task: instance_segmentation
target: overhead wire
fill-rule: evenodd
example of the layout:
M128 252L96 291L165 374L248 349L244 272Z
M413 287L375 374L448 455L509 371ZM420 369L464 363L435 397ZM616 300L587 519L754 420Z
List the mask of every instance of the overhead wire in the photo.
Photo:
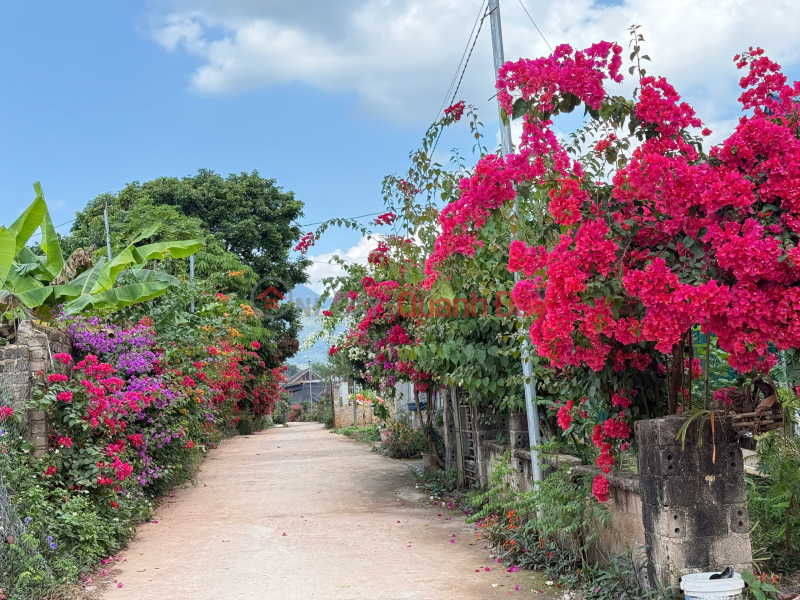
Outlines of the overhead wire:
M469 44L470 39L468 41L469 51L463 64L458 81L450 101L450 106L454 103L467 68L470 59L480 34L484 20L491 14L484 7L484 2L482 2L481 7L483 15L479 17L477 31L474 36L474 38L470 38L472 42L471 47ZM440 129L436 139L433 145L429 156L432 157L441 136L443 129ZM475 31L475 27L473 25L473 31Z
M548 42L528 11L523 2L523 0L518 0L520 5L537 31L542 38L545 43L552 53L553 49Z
M481 17L485 12L485 8L484 6L488 0L481 0L480 10L479 11L460 59L445 96L433 122L438 121L439 116L447 105L448 98L450 98L453 89L461 71L463 78L463 71L461 69L468 51L476 29L482 21Z

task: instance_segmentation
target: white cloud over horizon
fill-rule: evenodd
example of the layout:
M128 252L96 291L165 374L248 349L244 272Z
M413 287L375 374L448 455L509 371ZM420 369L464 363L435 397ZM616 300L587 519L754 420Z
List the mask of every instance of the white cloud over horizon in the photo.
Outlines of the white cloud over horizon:
M327 262L335 255L351 263L365 265L370 252L377 247L378 239L363 237L355 245L346 250L337 249L331 252L314 255L309 254L307 258L313 261L308 269L309 281L306 285L316 293L321 294L324 288L322 279L346 274L340 265Z
M385 115L391 120L430 120L439 107L478 11L480 0L344 0L334 3L324 0L291 1L287 0L152 0L149 16L149 35L169 52L183 50L201 63L190 77L190 87L203 94L233 94L288 83L301 83L331 92L355 92L363 109ZM651 74L665 75L695 108L703 121L728 124L735 116L739 76L731 57L749 46L762 45L772 59L790 66L800 58L800 41L795 34L800 5L782 0L627 0L612 6L586 0L563 0L557 3L540 0L524 0L551 45L567 42L580 49L600 39L615 40L627 48L629 24L641 24L646 39L644 50L655 62L645 64ZM506 60L539 56L549 52L516 1L502 2ZM493 91L489 25L486 21L459 96L484 108Z

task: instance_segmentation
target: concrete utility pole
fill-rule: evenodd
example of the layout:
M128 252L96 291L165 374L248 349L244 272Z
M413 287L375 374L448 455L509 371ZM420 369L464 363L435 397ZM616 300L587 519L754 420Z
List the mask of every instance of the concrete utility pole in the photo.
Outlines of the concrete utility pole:
M190 278L190 282L194 283L194 253L189 258ZM194 313L195 311L195 302L193 296L192 298L190 308L191 312Z
M108 217L107 202L104 201L104 219L106 236L107 248L107 259L109 262L112 258L112 253L110 237L109 221Z
M529 341L525 340L522 349L522 357L523 379L529 437L531 447L532 473L534 482L542 481L542 473L538 453L538 448L540 444L538 407L536 401L536 383L531 361ZM499 0L489 0L488 7L490 19L495 75L497 79L499 69L504 63L504 55ZM501 107L498 99L498 108L500 120L502 150L504 155L510 154L513 150L511 135L510 124L505 124L500 113ZM513 215L518 219L518 200L515 196L513 207ZM514 277L517 282L520 276L516 272Z
M308 363L309 367L309 372L308 376L309 380L309 400L311 405L311 409L313 413L313 405L312 382L312 377L311 362L309 359Z
M333 426L334 430L336 427L336 419L335 404L334 400L335 396L334 385L334 379L331 375L330 380L331 398L330 403L331 401L331 407Z

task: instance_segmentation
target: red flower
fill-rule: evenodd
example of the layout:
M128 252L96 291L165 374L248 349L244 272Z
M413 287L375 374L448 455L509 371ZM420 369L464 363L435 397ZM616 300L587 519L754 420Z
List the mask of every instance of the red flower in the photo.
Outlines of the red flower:
M5 406L0 406L0 422L4 421L13 414L13 410L10 406L4 405Z
M452 116L454 122L458 122L463 115L465 108L465 101L460 101L448 107L444 110L444 114L448 116Z
M607 479L604 475L599 474L594 477L592 488L592 492L599 502L606 502L609 498L609 483Z
M64 446L65 448L69 448L72 446L73 442L71 438L67 436L62 436L58 438L58 445L60 446Z
M72 393L70 390L66 390L66 391L58 393L56 396L56 400L64 402L67 403L71 402L72 398Z
M565 431L570 427L573 418L571 413L568 411L566 406L562 406L559 410L557 416L557 420L560 427Z
M300 241L294 249L296 251L306 254L310 247L314 245L316 240L313 232L309 232L304 235Z
M56 353L53 357L55 360L63 364L69 364L72 360L72 356L66 353Z
M56 473L56 467L54 466L49 466L44 472L45 477L46 476L51 476Z
M68 377L62 374L54 373L48 376L48 381L50 384L61 383L68 381Z
M118 503L112 500L110 503L110 506L115 509L118 509L119 507Z
M252 349L257 350L259 350L261 347L260 343L257 341L253 341L250 345Z

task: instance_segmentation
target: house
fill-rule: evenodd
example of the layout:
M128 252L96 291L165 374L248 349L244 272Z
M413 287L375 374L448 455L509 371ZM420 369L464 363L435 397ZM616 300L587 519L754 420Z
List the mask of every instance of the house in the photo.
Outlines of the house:
M318 402L321 395L330 393L330 383L317 372L310 368L305 368L290 378L287 382L282 385L283 389L292 395L292 403L295 404L312 399L315 404Z

